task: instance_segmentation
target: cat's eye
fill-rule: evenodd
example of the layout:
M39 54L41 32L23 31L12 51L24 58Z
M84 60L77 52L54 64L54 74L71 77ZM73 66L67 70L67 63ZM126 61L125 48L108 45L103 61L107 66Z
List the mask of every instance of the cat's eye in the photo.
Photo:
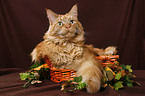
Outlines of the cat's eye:
M70 24L71 22L73 25L74 21L75 20L70 20Z
M58 22L58 25L62 26L64 24L62 22Z

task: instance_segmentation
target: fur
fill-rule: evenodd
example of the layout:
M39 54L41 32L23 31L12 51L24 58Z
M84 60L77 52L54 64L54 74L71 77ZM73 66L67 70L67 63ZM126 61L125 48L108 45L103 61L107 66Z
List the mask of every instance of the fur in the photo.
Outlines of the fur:
M102 71L102 66L100 62L96 59L96 57L93 46L84 45L84 33L83 28L81 24L78 20L77 15L77 5L74 5L70 11L71 12L64 14L66 15L58 15L52 11L48 9L46 10L50 25L48 30L45 34L44 36L44 40L37 45L34 49L31 54L32 58L32 61L38 61L46 55L49 57L55 67L59 69L72 69L77 71L76 75L78 76L82 76L83 80L87 85L87 92L90 93L94 93L99 91L100 89L102 74L101 69Z

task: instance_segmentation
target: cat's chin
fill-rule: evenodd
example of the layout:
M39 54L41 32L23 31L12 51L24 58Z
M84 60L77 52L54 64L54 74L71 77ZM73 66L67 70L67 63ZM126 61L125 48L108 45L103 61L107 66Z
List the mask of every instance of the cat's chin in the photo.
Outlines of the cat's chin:
M74 38L72 37L59 36L60 37L56 37L58 38L65 41L70 41Z
M76 37L76 34L67 34L63 35L57 35L56 37L60 39L69 40L71 40Z

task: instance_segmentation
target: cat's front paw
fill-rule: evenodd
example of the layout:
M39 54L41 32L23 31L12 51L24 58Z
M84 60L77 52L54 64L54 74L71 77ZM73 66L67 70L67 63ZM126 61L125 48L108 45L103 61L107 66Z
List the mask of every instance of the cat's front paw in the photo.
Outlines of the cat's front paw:
M37 57L37 51L38 50L34 49L31 54L32 58L32 62L35 61L36 61Z

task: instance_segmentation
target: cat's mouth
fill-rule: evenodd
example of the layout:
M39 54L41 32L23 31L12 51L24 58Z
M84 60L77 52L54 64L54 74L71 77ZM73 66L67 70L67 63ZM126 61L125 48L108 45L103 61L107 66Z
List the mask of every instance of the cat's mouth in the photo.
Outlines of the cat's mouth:
M57 34L54 35L59 38L68 40L76 37L79 33L79 32L76 28L75 32L73 31L68 30L64 32L61 32Z

